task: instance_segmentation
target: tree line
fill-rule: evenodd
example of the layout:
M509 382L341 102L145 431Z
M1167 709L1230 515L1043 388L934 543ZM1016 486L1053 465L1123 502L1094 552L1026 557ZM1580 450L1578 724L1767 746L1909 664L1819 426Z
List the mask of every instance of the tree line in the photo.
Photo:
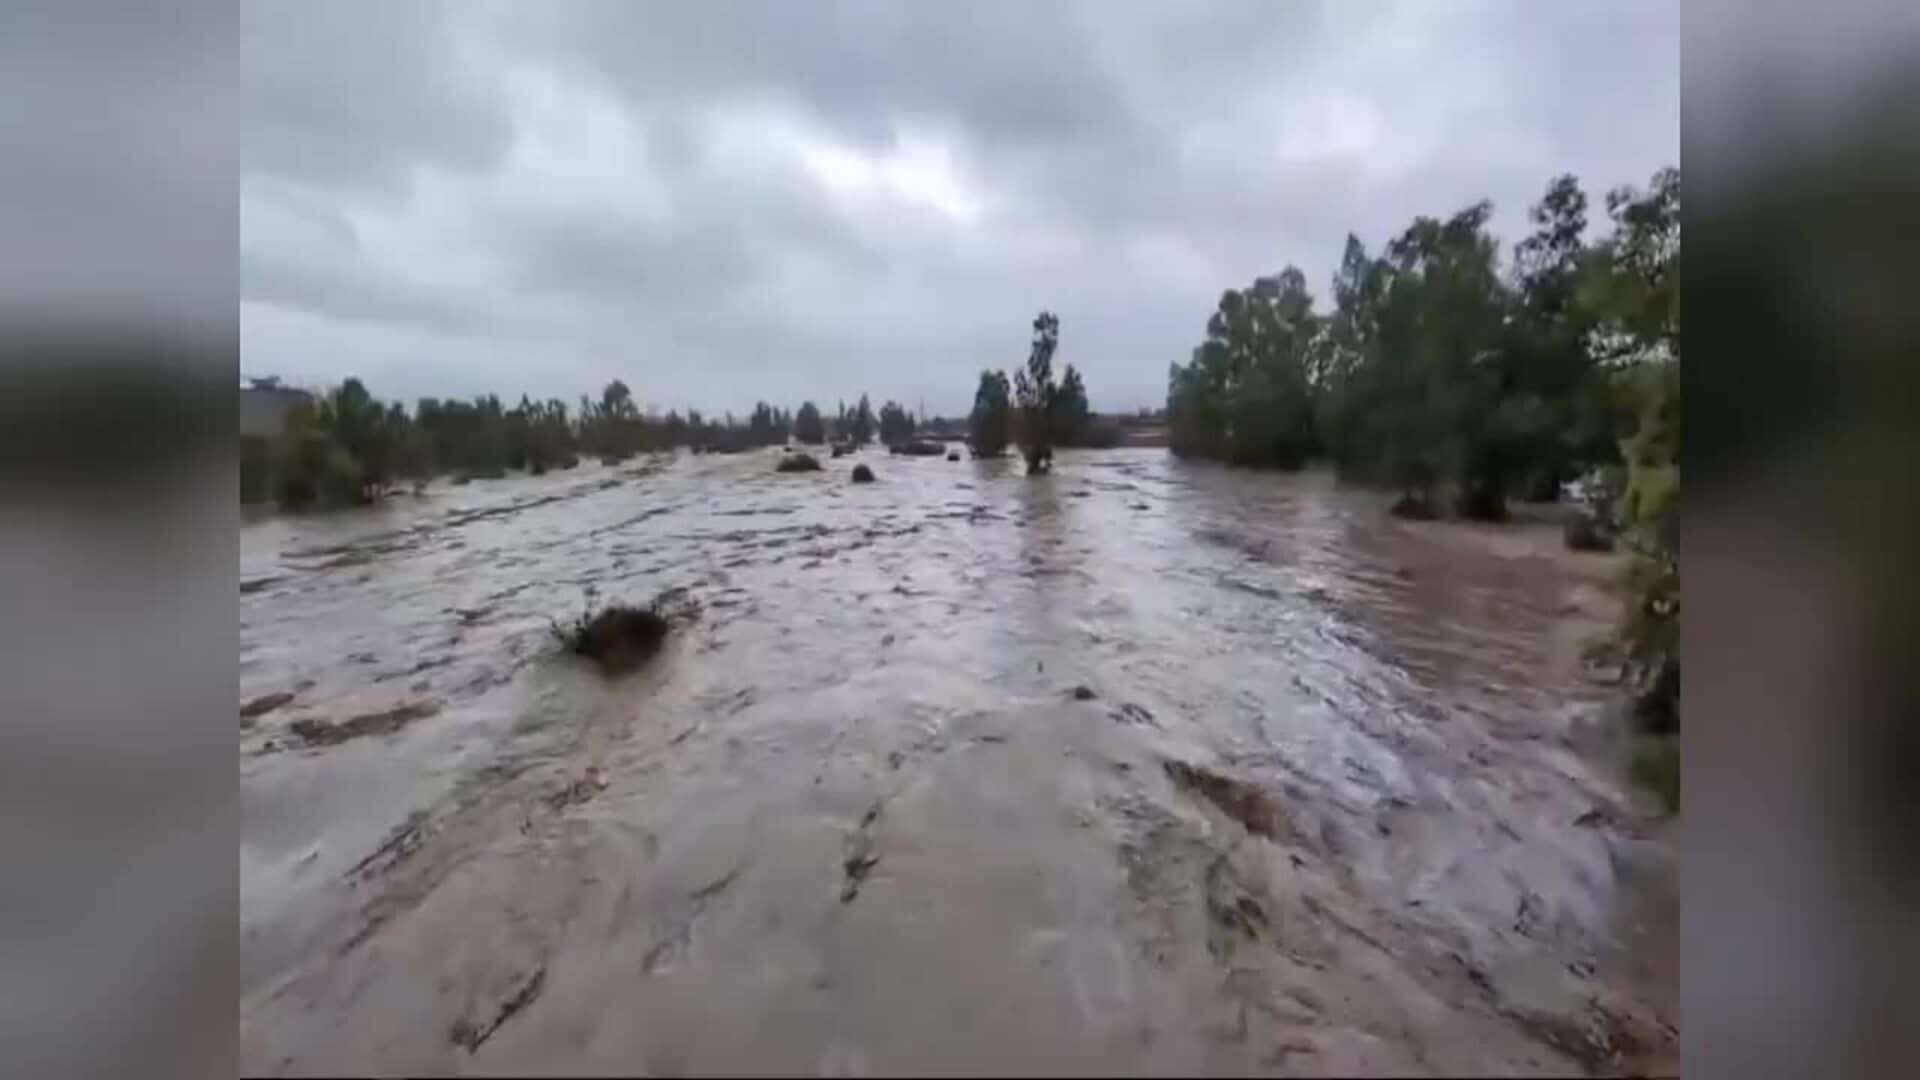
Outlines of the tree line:
M1293 267L1223 294L1188 362L1171 365L1167 406L1173 452L1241 465L1298 468L1313 458L1327 458L1346 476L1396 486L1409 513L1436 512L1441 491L1453 493L1453 509L1469 517L1499 519L1510 497L1552 498L1563 482L1594 469L1628 465L1621 447L1636 431L1678 362L1679 171L1664 168L1646 189L1620 188L1606 196L1610 232L1589 244L1586 196L1573 176L1556 177L1530 215L1534 227L1504 269L1487 226L1493 206L1482 200L1444 219L1419 217L1375 255L1351 234L1332 284L1332 311L1318 310L1301 271Z
M1680 402L1680 172L1666 167L1643 188L1624 186L1605 195L1605 231L1589 241L1588 198L1573 175L1555 177L1528 216L1533 228L1503 267L1499 243L1487 230L1492 204L1481 200L1445 218L1419 217L1375 254L1350 234L1332 284L1332 310L1318 310L1301 271L1293 267L1223 294L1188 362L1170 365L1167 405L1171 449L1180 456L1291 470L1317 458L1331 461L1341 475L1398 489L1397 513L1425 518L1447 509L1476 519L1501 520L1511 498L1551 500L1568 480L1588 478L1592 508L1632 554L1625 646L1644 688L1640 716L1650 732L1671 734L1678 726L1678 457Z
M349 378L324 393L308 396L288 410L277 438L242 437L241 494L245 502L273 502L295 509L366 503L399 484L423 485L435 476L452 475L458 483L522 469L535 474L576 466L584 456L613 463L638 454L683 448L722 453L795 442L900 445L924 430L947 431L947 420L924 425L903 405L890 399L876 411L864 392L851 408L843 399L831 418L812 400L790 411L760 401L746 417L704 417L698 410L643 413L624 381L610 381L597 399L582 394L573 408L557 397L538 402L525 395L510 408L495 394L464 399L421 397L412 408L376 398L359 378ZM1028 362L1009 381L1004 371L983 370L966 431L975 456L997 457L1018 444L1031 472L1046 472L1055 446L1108 446L1118 442L1118 428L1099 422L1091 412L1083 377L1071 363L1056 381L1051 362L1059 340L1058 316L1044 310L1036 319Z
M278 437L242 437L241 494L246 502L276 502L292 510L369 503L398 484L423 485L435 476L450 475L458 482L524 470L536 474L577 465L584 456L612 463L640 454L688 447L697 452L729 453L794 441L816 445L832 439L857 444L904 441L914 435L916 420L903 406L889 400L876 414L865 393L851 409L843 401L831 420L811 400L790 411L760 401L745 418L704 416L700 411L642 412L624 381L610 381L597 399L582 394L574 408L559 398L535 401L526 396L509 408L494 394L465 400L421 397L410 411L402 402L382 402L356 377L298 402L288 410Z

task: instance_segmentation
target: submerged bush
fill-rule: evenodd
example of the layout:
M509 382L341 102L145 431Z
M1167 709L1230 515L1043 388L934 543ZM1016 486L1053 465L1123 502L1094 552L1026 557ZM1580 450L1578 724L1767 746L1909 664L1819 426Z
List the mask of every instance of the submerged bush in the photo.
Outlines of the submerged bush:
M345 506L367 501L362 469L349 453L330 437L318 431L306 430L289 433L283 445L278 470L278 498L281 504L291 510L322 506Z
M646 607L611 605L590 615L584 613L569 627L554 626L554 633L570 652L594 660L607 673L616 673L631 670L652 658L662 646L672 626L658 600Z

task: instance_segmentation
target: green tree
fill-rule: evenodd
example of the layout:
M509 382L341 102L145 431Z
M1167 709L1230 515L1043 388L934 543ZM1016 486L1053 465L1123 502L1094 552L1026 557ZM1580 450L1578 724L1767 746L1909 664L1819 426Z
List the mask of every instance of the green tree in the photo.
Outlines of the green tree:
M1025 369L1015 371L1014 394L1019 413L1019 440L1029 475L1044 473L1050 469L1054 442L1051 428L1053 405L1058 389L1053 379L1051 363L1058 344L1059 322L1054 314L1044 310L1035 318L1029 357Z
M614 417L629 417L637 415L637 409L632 400L630 388L621 380L615 378L603 390L601 400L602 411L606 415Z
M1247 289L1226 291L1208 322L1206 341L1194 351L1188 366L1175 365L1170 374L1168 407L1172 448L1179 455L1219 458L1234 464L1299 468L1316 447L1310 372L1324 324L1315 314L1303 273L1291 265L1277 275L1259 278Z
M912 439L915 427L914 418L898 403L890 400L883 405L878 417L878 427L880 440L885 445L892 446L904 443Z
M360 494L355 501L367 501L387 479L390 455L390 442L384 407L366 388L359 378L349 377L321 400L317 413L317 424L350 459L359 475Z
M865 445L873 440L876 426L875 417L867 395L863 392L856 407L847 419L845 431L855 445Z
M1086 446L1092 434L1092 414L1082 377L1070 362L1066 367L1057 392L1052 402L1050 425L1057 443L1064 446Z
M1503 343L1501 425L1494 434L1509 441L1505 451L1518 462L1520 492L1542 502L1556 498L1561 484L1582 469L1618 460L1606 379L1588 342L1596 318L1579 300L1579 284L1591 255L1585 243L1587 199L1573 175L1555 178L1529 214L1536 230L1515 247L1515 304Z
M809 445L817 445L825 441L825 431L823 419L819 409L812 401L805 401L798 410L793 421L793 433L796 440Z
M1598 246L1590 262L1581 299L1601 315L1593 346L1606 360L1636 360L1655 353L1677 357L1679 348L1680 306L1680 170L1671 167L1657 171L1645 192L1631 187L1616 188L1607 195L1607 205L1614 232Z
M1642 693L1636 709L1643 726L1658 734L1677 731L1679 723L1680 619L1679 499L1680 385L1680 173L1671 167L1657 172L1645 192L1627 187L1609 193L1607 204L1614 231L1594 251L1580 296L1598 315L1592 345L1611 368L1628 430L1620 445L1627 477L1617 511L1631 559L1628 578L1630 600L1622 634Z
M521 414L521 425L524 429L524 446L525 468L537 475L556 467L566 467L578 462L573 431L565 404L557 399L551 399L543 403L532 403L523 396L522 403L516 411Z
M1382 258L1370 260L1352 237L1335 280L1336 311L1320 348L1310 350L1312 376L1320 385L1322 429L1330 451L1344 471L1397 485L1402 491L1401 507L1430 515L1437 486L1451 477L1462 491L1461 510L1474 516L1500 517L1513 466L1510 442L1500 437L1512 418L1502 411L1504 364L1501 346L1509 312L1508 294L1497 274L1497 245L1484 229L1492 206L1483 200L1443 221L1422 216L1390 244Z
M969 422L969 442L974 457L997 457L1004 454L1010 438L1010 386L1004 371L982 370Z
M366 502L368 496L362 468L337 437L337 406L342 396L338 389L316 404L298 404L287 412L282 433L275 444L273 470L277 502L289 509L350 505ZM350 380L356 388L345 395L350 414L365 420L367 415L361 408L368 400L357 380Z
M771 406L764 402L758 402L749 418L747 428L747 438L752 445L765 446L783 442L786 437L786 429L781 418Z

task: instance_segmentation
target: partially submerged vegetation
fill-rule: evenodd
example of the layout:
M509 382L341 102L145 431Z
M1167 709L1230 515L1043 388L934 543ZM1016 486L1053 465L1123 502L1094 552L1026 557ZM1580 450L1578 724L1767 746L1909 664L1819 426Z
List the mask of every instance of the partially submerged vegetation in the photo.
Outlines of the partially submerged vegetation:
M1030 354L1023 369L1017 369L1011 384L1003 370L982 370L967 425L967 443L974 458L1002 457L1009 443L1018 444L1031 474L1048 471L1055 447L1110 447L1120 443L1119 426L1094 419L1081 373L1069 363L1057 384L1052 373L1052 360L1059 342L1059 320L1052 312L1041 311L1034 321Z
M1014 394L1018 410L1016 435L1029 475L1045 473L1050 470L1053 453L1052 426L1053 413L1061 394L1052 377L1051 361L1058 344L1059 326L1057 316L1043 310L1034 320L1032 342L1026 368L1015 371Z
M582 615L571 627L555 630L556 634L569 651L595 661L605 672L614 673L630 670L652 658L662 646L670 630L669 622L656 606L640 607L612 605L590 615Z
M813 401L806 401L801 405L794 418L791 434L796 441L810 445L818 445L826 441L826 431L824 421L819 409Z
M606 674L620 674L637 668L655 656L665 644L676 616L689 616L693 609L682 593L669 589L643 607L615 603L594 611L584 612L568 626L552 626L552 632L568 652L593 660Z
M1534 227L1504 267L1484 200L1442 218L1419 217L1375 255L1351 235L1332 283L1333 308L1318 312L1304 275L1293 266L1222 294L1189 361L1170 368L1166 414L1170 449L1178 456L1289 470L1326 459L1345 477L1396 489L1395 516L1503 520L1510 500L1553 500L1571 480L1589 494L1565 523L1566 546L1581 551L1624 550L1630 565L1628 615L1619 633L1647 737L1668 739L1678 731L1679 171L1666 168L1643 190L1621 188L1606 195L1607 232L1590 241L1586 195L1572 176L1555 178L1529 214ZM793 413L759 402L744 422L643 410L618 379L571 411L564 402L420 399L415 409L379 401L355 378L290 410L279 437L243 440L242 496L300 507L361 503L445 472L466 480L574 466L583 454L613 465L636 453L681 447L724 454L798 441L842 456L878 438L898 454L936 456L957 432L940 419L925 422L891 399L875 413L866 394L828 419L811 400ZM1030 475L1049 472L1057 446L1112 445L1119 431L1094 419L1081 374L1071 363L1054 379L1061 322L1043 310L1033 320L1029 355L1010 381L1004 371L982 370L965 432L973 456L991 459L1017 444ZM599 638L644 640L645 615L608 612L606 624L576 627L575 643L599 651ZM780 459L780 472L818 471L820 460L804 451ZM861 465L852 480L871 483L872 471Z
M972 455L977 458L989 458L1003 456L1010 441L1011 389L1004 371L982 370L969 422L969 444Z
M525 396L510 409L494 394L463 400L422 398L410 412L403 403L379 401L357 377L322 393L304 394L283 415L279 434L241 439L241 500L299 510L359 505L375 501L400 484L420 491L434 476L447 475L456 485L522 470L534 475L577 466L584 456L612 467L638 454L685 448L724 455L785 444L790 438L813 446L834 439L837 454L872 441L877 424L865 394L851 411L844 404L831 426L811 400L792 413L760 401L743 422L732 415L706 419L698 410L659 412L641 409L624 381L609 382L597 401L582 395L575 410L557 398L538 403ZM911 438L915 423L901 406L890 402L882 413L901 439ZM256 390L280 390L272 379L257 381Z
M1530 214L1536 231L1518 244L1504 273L1484 200L1443 219L1420 217L1375 257L1351 235L1333 283L1334 310L1320 313L1300 271L1291 267L1223 295L1188 363L1171 366L1167 408L1174 453L1244 465L1298 468L1313 458L1329 458L1346 477L1396 486L1414 503L1497 521L1511 498L1551 500L1564 482L1590 470L1624 465L1620 445L1639 425L1641 383L1678 364L1679 173L1670 168L1657 174L1648 190L1619 189L1606 198L1612 231L1595 243L1587 242L1587 198L1571 175L1555 179Z
M1241 465L1298 468L1314 458L1330 459L1343 476L1398 488L1393 514L1418 520L1450 511L1471 519L1504 520L1509 499L1551 500L1577 478L1589 495L1565 528L1568 546L1582 551L1623 547L1630 555L1628 616L1621 630L1639 715L1656 739L1678 732L1678 444L1680 401L1680 173L1671 167L1656 173L1647 189L1619 188L1605 197L1610 231L1589 243L1586 196L1572 175L1555 178L1529 216L1536 230L1518 244L1504 274L1484 200L1442 219L1420 217L1374 257L1351 235L1333 283L1334 310L1317 313L1303 274L1293 267L1223 295L1188 363L1171 365L1167 409L1173 453Z

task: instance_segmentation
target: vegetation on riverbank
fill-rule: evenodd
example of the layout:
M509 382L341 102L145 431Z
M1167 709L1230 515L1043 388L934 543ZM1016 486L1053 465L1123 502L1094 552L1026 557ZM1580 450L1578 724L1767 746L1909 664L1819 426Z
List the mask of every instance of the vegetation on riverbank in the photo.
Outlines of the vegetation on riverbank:
M1510 499L1549 500L1570 480L1587 478L1593 519L1568 528L1569 545L1596 549L1618 544L1629 554L1629 611L1619 634L1638 695L1635 712L1645 738L1672 742L1679 725L1679 171L1666 168L1645 189L1621 188L1606 195L1607 230L1589 241L1588 199L1573 176L1555 178L1530 213L1533 228L1504 267L1484 200L1443 219L1419 217L1375 255L1351 235L1332 283L1333 309L1319 311L1302 272L1293 266L1222 294L1188 363L1170 366L1166 411L1171 449L1176 455L1287 470L1328 459L1343 476L1397 488L1396 513L1418 519L1450 512L1481 520L1502 520ZM793 414L761 401L744 421L642 411L619 380L571 411L565 402L421 399L413 410L375 398L357 378L291 409L279 437L242 441L242 498L300 507L365 503L399 483L571 467L588 454L610 462L680 446L723 453L798 441L858 446L878 438L892 448L915 448L915 435L946 423L924 424L896 400L874 411L866 394L828 420L811 400ZM1082 374L1071 364L1054 377L1061 321L1046 310L1033 320L1029 355L1016 371L982 370L966 429L974 456L995 458L1016 444L1031 475L1049 472L1057 446L1112 445L1118 434L1093 417Z
M1052 312L1041 311L1033 323L1033 338L1025 368L1017 369L1011 384L1003 370L985 369L981 373L968 426L968 441L974 457L1001 457L1010 443L1020 446L1030 473L1047 472L1055 447L1107 447L1119 444L1120 434L1117 426L1097 420L1092 412L1082 375L1070 362L1057 383L1052 375L1052 359L1059 342L1059 320Z
M1648 190L1618 189L1606 197L1611 232L1589 244L1586 195L1571 175L1555 179L1529 215L1535 227L1502 270L1498 241L1486 230L1493 206L1482 200L1445 219L1419 217L1376 256L1351 234L1333 283L1334 309L1318 312L1302 272L1292 267L1223 295L1188 363L1171 365L1167 404L1174 452L1237 464L1297 468L1316 456L1331 460L1345 476L1399 487L1411 507L1438 507L1449 492L1454 511L1470 517L1501 520L1509 498L1552 499L1563 483L1591 470L1624 466L1621 442L1638 430L1647 383L1678 363L1679 172L1669 168L1656 174Z
M1447 510L1480 520L1503 520L1509 499L1553 500L1566 481L1587 478L1589 521L1567 531L1570 545L1599 548L1618 540L1630 554L1628 613L1620 632L1637 695L1634 712L1644 744L1636 754L1635 774L1676 800L1679 673L1678 447L1680 407L1680 173L1671 167L1657 172L1646 189L1619 188L1606 195L1607 233L1588 242L1588 199L1573 176L1555 178L1529 215L1534 227L1503 270L1485 200L1443 219L1419 217L1375 256L1351 234L1333 284L1333 310L1318 312L1303 274L1293 266L1223 295L1188 363L1171 365L1167 406L1173 453L1241 465L1296 469L1315 458L1328 458L1345 477L1397 487L1396 514L1430 518Z
M575 410L557 398L538 403L525 396L510 409L494 394L466 400L421 398L412 409L376 398L359 378L349 378L335 388L309 396L286 411L277 437L248 436L241 439L241 495L244 503L273 502L291 510L366 504L399 484L424 485L434 476L451 475L457 480L500 477L511 469L537 473L576 466L584 456L615 464L636 454L683 447L723 453L783 444L790 438L816 445L833 436L857 444L871 442L877 424L865 394L853 411L842 404L832 429L811 400L792 413L760 401L744 421L730 414L709 420L698 411L642 412L624 381L611 381L597 400L582 396ZM881 430L911 437L914 421L901 406L890 402L882 411Z

